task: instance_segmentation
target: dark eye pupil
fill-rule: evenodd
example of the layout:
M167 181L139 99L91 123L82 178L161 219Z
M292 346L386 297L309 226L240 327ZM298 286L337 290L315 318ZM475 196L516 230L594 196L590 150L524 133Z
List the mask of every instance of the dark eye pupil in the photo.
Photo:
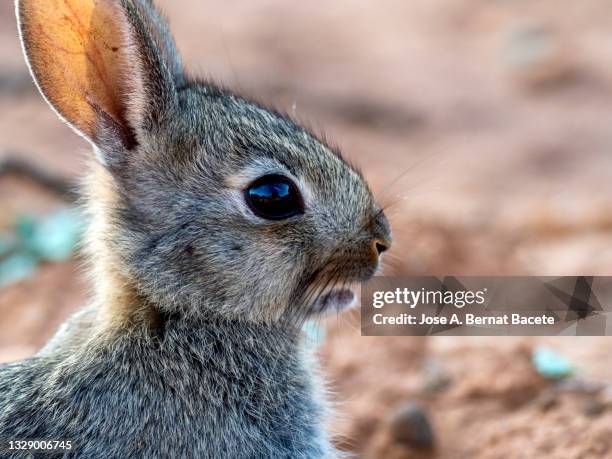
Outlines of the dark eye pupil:
M303 204L301 196L297 188L292 181L285 177L280 175L268 175L258 179L249 186L245 193L246 202L254 213L259 216L271 220L278 220L285 219L298 214L303 213Z

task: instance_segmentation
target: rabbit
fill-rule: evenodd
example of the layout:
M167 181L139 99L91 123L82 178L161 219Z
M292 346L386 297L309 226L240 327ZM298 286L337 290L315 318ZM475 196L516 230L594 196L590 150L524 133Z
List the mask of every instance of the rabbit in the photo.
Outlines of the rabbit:
M24 53L36 86L60 118L94 146L83 194L90 225L84 243L90 266L93 289L90 303L67 320L44 348L32 358L0 367L0 455L19 457L28 452L8 449L7 440L69 440L72 448L53 451L68 457L97 458L320 458L339 457L325 423L330 417L323 380L302 333L303 322L353 305L359 283L372 277L379 268L381 254L391 246L390 225L360 172L344 160L339 152L285 115L186 73L165 18L150 0L16 0L16 11Z

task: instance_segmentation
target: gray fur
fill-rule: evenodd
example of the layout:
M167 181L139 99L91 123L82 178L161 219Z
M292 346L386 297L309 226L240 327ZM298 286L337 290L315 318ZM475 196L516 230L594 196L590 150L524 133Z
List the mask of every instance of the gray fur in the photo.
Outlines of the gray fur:
M213 458L322 457L329 452L325 437L320 435L322 407L314 396L314 385L307 371L297 335L277 327L208 320L200 322L177 317L167 319L162 336L152 336L138 330L104 345L92 341L76 354L57 352L3 367L0 380L0 430L2 438L72 439L75 450L66 457L104 458L204 457Z
M369 279L378 267L378 253L372 250L374 240L390 244L389 226L360 173L346 163L338 153L287 117L206 82L186 78L167 26L149 0L122 0L138 48L135 57L143 67L143 94L126 95L144 103L143 110L130 112L124 120L116 120L99 111L94 145L99 157L112 178L114 201L97 206L99 196L90 196L93 218L104 221L106 230L94 233L102 253L93 253L92 265L109 254L125 285L137 292L134 308L149 308L158 316L154 324L131 324L110 333L98 324L110 300L99 292L87 308L74 316L36 357L0 368L0 438L70 438L77 449L67 457L276 457L317 458L337 456L324 429L325 406L315 372L301 344L301 322L322 313L322 296L332 288ZM270 223L252 214L244 202L243 189L256 177L275 172L294 179L305 196L305 214Z

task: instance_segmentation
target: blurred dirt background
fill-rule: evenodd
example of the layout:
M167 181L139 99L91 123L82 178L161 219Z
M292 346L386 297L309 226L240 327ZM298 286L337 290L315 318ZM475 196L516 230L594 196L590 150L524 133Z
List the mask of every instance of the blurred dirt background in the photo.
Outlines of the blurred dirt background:
M489 275L502 274L573 275L612 275L612 3L607 0L558 1L554 0L412 0L284 2L280 0L237 1L159 0L171 19L179 46L192 73L212 78L235 90L288 111L337 143L349 159L360 165L391 217L396 242L385 263L387 274ZM567 458L612 457L612 340L605 338L360 338L357 315L353 313L330 321L321 353L340 416L331 425L341 447L364 458L392 458ZM22 59L11 0L0 0L0 156L16 155L72 180L80 175L88 145L57 120L35 90ZM33 277L0 290L0 362L33 355L69 313L86 301L88 286L77 261L44 265ZM0 231L6 231L19 213L43 214L63 204L55 197L20 179L0 178ZM576 379L554 384L536 373L531 364L532 350L543 343L566 356L578 367ZM400 413L425 411L434 432L433 447L418 439L419 430Z

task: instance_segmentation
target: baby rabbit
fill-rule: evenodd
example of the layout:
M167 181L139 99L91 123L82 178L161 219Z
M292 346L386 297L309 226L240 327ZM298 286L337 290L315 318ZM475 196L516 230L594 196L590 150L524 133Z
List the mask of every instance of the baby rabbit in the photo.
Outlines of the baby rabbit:
M372 277L378 267L380 254L390 246L390 227L360 173L347 164L337 152L286 117L213 85L187 76L166 23L150 0L17 0L17 14L25 56L41 93L61 118L92 144L95 156L87 182L87 206L91 219L87 242L95 290L91 303L67 321L38 356L0 367L0 437L3 455L20 453L6 449L8 440L71 440L72 449L63 452L66 457L103 458L207 457L214 458L316 458L337 456L324 429L325 405L311 359L302 344L302 321L330 311L338 311L354 302L352 285Z

